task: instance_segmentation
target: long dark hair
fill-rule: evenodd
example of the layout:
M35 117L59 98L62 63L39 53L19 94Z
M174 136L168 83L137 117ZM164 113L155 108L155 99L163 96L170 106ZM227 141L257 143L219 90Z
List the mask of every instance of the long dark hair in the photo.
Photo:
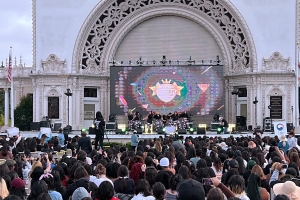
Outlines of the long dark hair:
M119 177L120 181L117 187L118 187L118 188L120 192L121 193L125 193L127 186L127 182L125 178L123 178L128 176L128 168L126 166L122 165L121 165L118 170L118 173L117 173L120 178Z
M153 186L153 196L154 196L156 200L164 200L164 195L165 197L166 190L164 186L161 182L156 182Z
M31 188L34 184L34 183L38 181L40 177L40 176L44 174L44 170L40 167L36 167L32 172L30 176L32 178L31 183Z
M53 176L53 178L55 190L61 193L62 193L62 188L60 174L58 171L54 170L53 169L51 173Z
M5 143L2 148L1 152L2 156L6 157L8 154L9 147L7 143Z
M251 173L248 180L248 186L246 190L247 194L247 195L250 199L261 200L260 192L259 189L261 182L261 180L258 174L256 173Z
M101 112L99 110L96 114L96 119L101 120L99 119L103 119L103 116Z
M31 192L27 199L28 200L38 200L39 195L43 193L48 193L48 189L47 185L44 180L41 180L37 181L33 184L31 188Z
M150 196L151 194L150 190L151 190L150 186L148 181L144 179L140 179L137 183L137 184L134 190L135 195L138 195L139 193L143 194L144 197Z
M113 197L114 193L114 189L112 185L109 181L103 181L100 185L96 192L95 193L94 198L97 199L105 200L109 200Z

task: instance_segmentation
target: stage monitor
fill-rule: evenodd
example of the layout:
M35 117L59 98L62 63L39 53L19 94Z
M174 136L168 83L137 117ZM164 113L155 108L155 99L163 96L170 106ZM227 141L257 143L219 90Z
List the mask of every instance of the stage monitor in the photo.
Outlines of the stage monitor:
M186 111L194 115L213 115L216 113L224 113L224 87L223 66L155 66L151 67L145 66L111 66L110 69L110 107L110 112L119 115L123 115L134 108L142 114L146 114L150 110L164 114Z

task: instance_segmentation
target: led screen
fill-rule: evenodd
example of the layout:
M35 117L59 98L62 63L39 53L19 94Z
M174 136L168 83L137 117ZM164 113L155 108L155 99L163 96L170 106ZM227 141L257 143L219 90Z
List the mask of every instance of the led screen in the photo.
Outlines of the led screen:
M207 114L223 113L224 105L224 89L223 66L155 66L151 67L139 66L110 66L110 87L111 113L118 115L123 115L128 112L128 109L133 109L143 114L151 110L163 114L187 111L192 114L209 115Z

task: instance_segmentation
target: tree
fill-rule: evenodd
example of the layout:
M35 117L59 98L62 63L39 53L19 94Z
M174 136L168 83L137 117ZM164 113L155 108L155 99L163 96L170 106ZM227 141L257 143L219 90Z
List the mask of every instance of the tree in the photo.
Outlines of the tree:
M22 97L19 104L15 109L14 111L15 125L17 127L22 131L26 131L30 129L30 122L32 122L33 118L33 108L32 97L31 95L27 95L27 96Z

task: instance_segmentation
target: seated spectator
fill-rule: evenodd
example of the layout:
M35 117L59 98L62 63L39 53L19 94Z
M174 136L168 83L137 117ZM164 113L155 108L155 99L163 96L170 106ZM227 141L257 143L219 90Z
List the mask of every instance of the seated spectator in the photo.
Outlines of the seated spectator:
M166 192L166 190L163 184L159 182L158 182L154 184L153 187L153 195L155 198L155 200L165 200L165 197L164 199Z
M279 149L283 149L285 153L288 151L289 147L289 142L288 144L287 139L285 135L281 135L279 138L280 141L277 146L278 146Z
M202 184L197 181L192 179L188 179L180 182L177 187L177 194L178 192L177 200L189 200L187 199L194 200L205 200L205 192Z
M155 200L155 199L151 194L151 189L148 181L144 179L140 179L137 183L137 184L134 190L134 194L135 194L133 198L131 199L134 200Z
M104 181L108 181L113 185L114 185L112 181L106 177L106 168L101 164L97 164L95 171L95 174L97 178L96 180L92 181L93 182L99 187L102 182Z
M31 188L31 192L27 199L28 200L39 200L39 195L43 193L47 193L48 195L48 187L44 180L39 180L37 181L33 184Z
M119 167L118 172L118 176L119 178L113 182L114 184L114 189L116 193L127 194L133 194L134 192L134 181L132 179L128 178L128 171L127 167L122 165L122 166Z
M98 189L96 191L94 195L93 195L95 200L119 200L118 198L114 197L114 189L110 182L108 181L103 181L100 185Z
M15 178L11 183L11 189L10 193L11 195L15 195L21 198L22 199L26 199L27 195L25 189L26 182L23 180L19 178Z
M85 131L82 131L81 134L82 137L79 139L77 149L77 153L80 150L82 150L86 152L86 154L89 154L92 150L91 138L89 137L87 137L87 135Z
M170 168L169 165L170 165L169 160L167 157L165 157L161 159L159 164L164 171L169 171L173 174L175 174L175 169L174 168Z
M282 194L288 196L290 200L299 200L300 198L300 187L297 187L294 182L290 181L286 181L285 183L278 183L273 186L273 191L276 196Z
M170 189L167 190L165 196L165 200L174 200L174 199L176 200L177 194L178 196L176 189L179 183L183 180L181 176L182 175L177 174L176 175L172 175L169 180L169 183Z
M12 152L11 152L9 147L7 143L5 143L2 147L0 151L0 159L13 159L13 155Z
M44 180L48 187L48 194L50 195L51 199L60 200L62 200L62 195L58 192L56 190L54 183L54 178L52 174L48 173L44 174L40 177L40 180Z
M264 188L260 187L261 183L261 180L258 174L254 173L251 173L249 177L247 191L247 196L251 199L255 199L268 200L269 196L269 195L268 191Z
M245 188L245 181L243 177L239 175L233 175L229 180L227 184L230 190L234 193L235 197L237 197L241 199L242 200L250 200L248 196L246 195Z
M72 196L72 200L81 200L86 197L90 197L90 195L87 190L83 187L81 187L77 188L73 193Z

